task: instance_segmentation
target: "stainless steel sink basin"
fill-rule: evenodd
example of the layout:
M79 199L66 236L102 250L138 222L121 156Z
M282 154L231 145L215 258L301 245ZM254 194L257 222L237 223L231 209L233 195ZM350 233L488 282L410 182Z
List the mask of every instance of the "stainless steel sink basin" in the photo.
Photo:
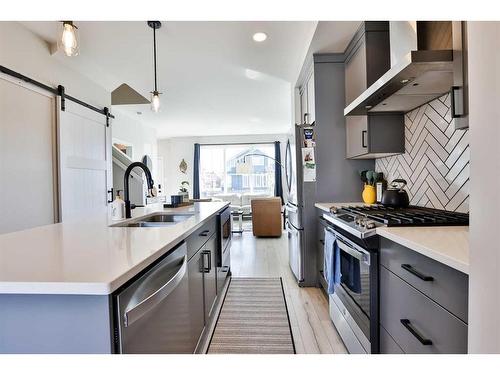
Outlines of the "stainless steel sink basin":
M143 222L154 223L177 223L182 222L188 219L194 215L188 214L184 215L174 214L159 214L151 216L150 216L140 220Z
M156 214L150 216L133 221L126 222L113 225L111 226L116 227L159 227L172 226L182 222L188 219L194 215L192 214Z

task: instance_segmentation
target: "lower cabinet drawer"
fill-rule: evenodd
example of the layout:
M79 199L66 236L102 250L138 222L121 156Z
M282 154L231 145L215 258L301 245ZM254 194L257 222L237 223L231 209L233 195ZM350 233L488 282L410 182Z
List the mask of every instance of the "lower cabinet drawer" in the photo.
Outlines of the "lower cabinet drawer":
M383 327L381 324L379 328L380 332L380 353L383 354L404 354L404 352L394 340Z
M424 353L428 354L437 353L467 353L467 328L466 324L384 267L380 266L380 323L403 351L410 354Z
M188 258L189 259L207 242L212 235L216 233L216 218L214 217L204 224L194 232L186 239Z
M430 298L467 323L468 317L468 276L463 273L387 239L381 237L380 263L389 270Z

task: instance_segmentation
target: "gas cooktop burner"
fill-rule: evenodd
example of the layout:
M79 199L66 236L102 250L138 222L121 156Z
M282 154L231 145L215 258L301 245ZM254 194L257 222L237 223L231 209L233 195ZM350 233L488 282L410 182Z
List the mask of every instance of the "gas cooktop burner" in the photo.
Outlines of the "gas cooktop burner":
M359 215L387 226L444 226L465 225L469 225L469 215L464 213L453 212L428 208L424 207L411 206L404 208L396 208L379 205L374 205L370 206L345 206L341 207L341 211Z
M458 226L469 225L469 215L464 213L452 212L424 207L412 206L404 208L396 208L379 205L353 206L332 207L330 211L332 215L324 215L325 219L360 238L370 237L376 234L376 228L383 226L391 227L400 226Z

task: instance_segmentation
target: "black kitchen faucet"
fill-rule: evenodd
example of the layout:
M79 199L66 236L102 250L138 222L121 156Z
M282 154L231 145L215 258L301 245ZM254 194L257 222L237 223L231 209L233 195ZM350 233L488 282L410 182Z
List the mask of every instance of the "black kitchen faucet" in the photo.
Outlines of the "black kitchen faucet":
M153 191L152 191L154 183L149 168L144 164L140 162L132 162L127 168L124 174L124 191L125 213L125 218L131 218L131 205L129 195L129 177L132 170L136 167L142 168L145 173L148 186L149 194L153 197Z

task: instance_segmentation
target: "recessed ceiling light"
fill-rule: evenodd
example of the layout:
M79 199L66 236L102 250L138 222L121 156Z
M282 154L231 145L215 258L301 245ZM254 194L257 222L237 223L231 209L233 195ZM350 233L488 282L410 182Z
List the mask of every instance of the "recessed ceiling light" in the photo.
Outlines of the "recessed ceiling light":
M266 40L267 38L267 34L263 32L258 32L253 35L253 40L256 42L262 42Z

